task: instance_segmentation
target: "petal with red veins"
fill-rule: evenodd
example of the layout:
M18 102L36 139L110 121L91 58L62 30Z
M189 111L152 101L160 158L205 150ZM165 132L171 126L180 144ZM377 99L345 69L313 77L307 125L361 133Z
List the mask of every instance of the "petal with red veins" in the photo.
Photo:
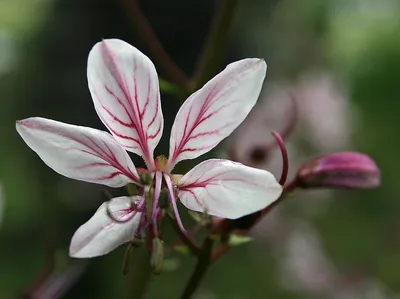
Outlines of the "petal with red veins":
M171 131L169 159L169 169L172 169L175 164L182 160L195 158L207 152L213 148L233 131L236 127L240 125L255 104L261 90L267 67L265 61L260 59L245 59L230 64L221 72L188 98L181 107L176 117Z
M143 200L138 196L136 197L122 197L114 198L108 203L103 203L91 218L86 223L79 227L72 238L69 251L70 257L81 258L88 258L106 254L123 244L132 240L139 225L141 214L133 211L132 207L132 203L138 200ZM120 221L131 219L125 223L119 223L112 220L107 214L107 204L112 215ZM136 213L133 217L133 213Z
M181 178L177 186L178 192L178 196L183 204L189 209L200 212L205 212L214 216L231 219L235 219L255 212L265 208L277 199L280 195L282 191L282 187L271 173L267 171L246 166L242 164L227 160L215 159L203 161Z
M39 156L47 165L60 174L73 179L107 185L111 187L120 187L132 182L137 184L139 180L135 167L127 153L114 139L111 135L106 132L85 127L77 126L42 118L35 117L22 120L17 122L16 127L18 132L30 148L36 152Z
M126 149L143 157L148 167L154 169L153 152L161 137L163 129L163 117L161 107L158 77L154 66L150 59L133 46L121 40L115 39L108 39L96 44L89 53L87 72L89 87L94 103L95 108L101 120L114 136L117 141Z

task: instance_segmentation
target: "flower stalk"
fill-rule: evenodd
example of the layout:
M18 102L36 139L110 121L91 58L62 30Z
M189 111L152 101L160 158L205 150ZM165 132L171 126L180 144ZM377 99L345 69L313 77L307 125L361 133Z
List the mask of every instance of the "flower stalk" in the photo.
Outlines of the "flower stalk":
M212 251L214 243L214 240L212 236L207 236L204 241L201 250L196 266L182 294L180 299L190 299L199 286L207 271L212 261Z
M132 266L126 278L127 291L126 298L129 299L140 299L145 297L152 275L153 277L148 251L143 247L138 248L134 248L136 249L131 259L131 264Z

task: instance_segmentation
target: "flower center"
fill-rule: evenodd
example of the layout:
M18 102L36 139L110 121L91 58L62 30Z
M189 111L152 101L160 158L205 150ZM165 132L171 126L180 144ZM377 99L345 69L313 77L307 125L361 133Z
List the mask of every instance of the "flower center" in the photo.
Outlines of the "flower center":
M155 162L156 170L164 173L168 173L167 170L167 163L168 161L166 157L162 155L156 157Z

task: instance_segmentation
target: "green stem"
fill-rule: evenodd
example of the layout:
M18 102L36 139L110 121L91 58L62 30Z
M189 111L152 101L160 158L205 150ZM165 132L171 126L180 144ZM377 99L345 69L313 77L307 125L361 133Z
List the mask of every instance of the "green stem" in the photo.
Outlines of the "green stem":
M139 248L135 248L135 251L132 255L132 263L133 267L127 277L128 293L127 299L140 299L145 297L150 280L152 276L152 270L150 266L149 255L145 247L144 246Z
M180 298L183 299L190 299L195 292L199 286L211 263L212 252L212 248L214 243L213 239L209 235L204 241L198 261L196 266Z
M200 59L197 66L192 82L192 86L193 90L196 90L209 80L212 76L214 76L220 65L222 57L225 51L231 25L234 18L235 12L237 6L238 0L220 0L218 10L215 15L211 26L211 30L209 34Z

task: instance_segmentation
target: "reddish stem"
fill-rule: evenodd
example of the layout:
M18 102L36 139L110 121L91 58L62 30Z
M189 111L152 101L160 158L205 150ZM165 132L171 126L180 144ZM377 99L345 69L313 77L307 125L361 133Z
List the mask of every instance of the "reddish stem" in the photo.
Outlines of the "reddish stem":
M282 156L283 163L282 167L282 171L281 176L279 182L279 184L283 186L286 182L289 168L288 154L283 140L280 134L274 131L272 131L271 134L273 135L277 142L280 148Z
M212 257L212 262L213 262L217 261L220 257L229 251L231 247L229 245L225 244L221 246L218 249L213 252Z

